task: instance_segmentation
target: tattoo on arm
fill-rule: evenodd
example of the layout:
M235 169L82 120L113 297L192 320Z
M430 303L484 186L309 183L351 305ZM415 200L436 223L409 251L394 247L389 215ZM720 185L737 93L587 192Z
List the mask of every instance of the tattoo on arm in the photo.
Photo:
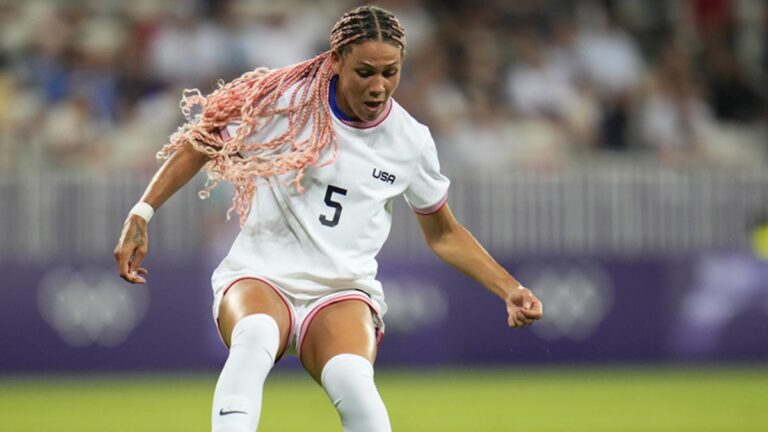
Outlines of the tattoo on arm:
M145 237L144 229L137 222L133 222L133 234L131 239L135 245L139 247L145 245L144 235Z

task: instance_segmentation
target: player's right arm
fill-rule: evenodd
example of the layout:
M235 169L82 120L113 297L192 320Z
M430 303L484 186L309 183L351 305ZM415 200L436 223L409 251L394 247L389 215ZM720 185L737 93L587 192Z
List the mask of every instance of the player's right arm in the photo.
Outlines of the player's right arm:
M202 167L210 160L208 156L198 151L191 144L187 143L180 148L166 161L154 176L142 196L141 201L146 203L156 210L177 191L199 172ZM125 221L117 244L114 250L114 254L119 275L128 282L144 284L147 272L145 268L140 267L141 262L148 250L148 244L147 221L138 215L130 214Z

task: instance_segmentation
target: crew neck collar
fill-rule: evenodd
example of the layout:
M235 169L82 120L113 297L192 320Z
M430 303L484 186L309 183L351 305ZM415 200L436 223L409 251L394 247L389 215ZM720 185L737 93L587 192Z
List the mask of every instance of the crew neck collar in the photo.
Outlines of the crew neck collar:
M365 129L374 127L382 123L389 115L392 109L392 101L390 97L387 101L387 104L379 117L371 121L367 122L357 120L345 114L338 105L336 99L336 92L339 75L334 75L330 81L329 98L329 102L330 108L334 116L340 121L346 125L356 128Z

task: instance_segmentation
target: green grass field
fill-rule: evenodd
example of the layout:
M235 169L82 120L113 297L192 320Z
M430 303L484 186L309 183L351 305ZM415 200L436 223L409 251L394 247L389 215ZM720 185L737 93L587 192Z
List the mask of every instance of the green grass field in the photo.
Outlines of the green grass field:
M704 369L643 369L621 370L614 367L606 370L562 369L529 369L498 371L431 371L408 372L378 371L377 382L390 413L394 430L402 432L559 431L575 432L622 431L768 431L768 368ZM62 431L67 432L209 431L209 406L215 375L150 376L43 378L0 378L0 432ZM260 431L286 432L301 431L341 431L336 414L320 388L303 374L276 374L267 381Z

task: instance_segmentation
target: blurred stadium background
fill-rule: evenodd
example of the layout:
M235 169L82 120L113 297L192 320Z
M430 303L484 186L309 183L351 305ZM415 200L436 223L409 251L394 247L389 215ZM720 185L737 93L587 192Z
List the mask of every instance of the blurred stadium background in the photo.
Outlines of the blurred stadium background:
M380 351L378 381L398 431L768 431L768 36L768 4L761 0L572 0L381 0L405 23L408 39L407 61L397 99L434 131L445 173L453 180L450 203L460 219L498 259L544 300L546 317L529 330L508 331L501 303L430 255L404 202L396 202L394 231L380 259L380 274L388 297L387 334ZM236 221L224 221L230 195L225 186L203 203L196 196L205 179L196 179L161 210L150 228L149 285L129 287L115 275L111 253L123 219L158 165L153 156L182 119L177 104L183 88L213 89L217 79L230 79L257 65L283 66L326 50L328 33L339 14L359 2L336 0L0 1L0 431L207 430L210 395L225 352L211 323L209 277L237 230ZM294 359L287 359L267 384L263 431L338 430L334 411Z

